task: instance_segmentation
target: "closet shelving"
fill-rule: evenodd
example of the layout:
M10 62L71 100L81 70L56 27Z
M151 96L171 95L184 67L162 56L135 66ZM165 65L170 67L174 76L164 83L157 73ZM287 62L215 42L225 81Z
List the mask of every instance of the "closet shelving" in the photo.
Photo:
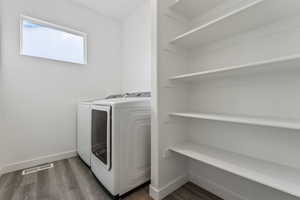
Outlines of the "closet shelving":
M174 116L178 117L194 119L200 119L216 121L224 122L228 122L252 125L263 126L281 128L300 130L300 120L289 119L289 120L284 119L268 118L257 117L243 116L230 115L218 114L198 113L190 113L186 112L188 113L171 113L170 116Z
M180 13L183 16L188 19L192 19L197 17L199 14L211 9L216 6L222 2L222 0L209 0L211 1L203 0L176 0L170 7L171 10L176 13Z
M265 185L295 196L300 197L300 169L298 169L273 162L267 161L210 146L186 142L176 145L170 145L169 150L201 162L205 163L223 170ZM185 33L169 40L169 44L189 50L211 42L218 41L237 34L253 30L272 23L283 18L292 16L299 12L300 3L296 1L289 5L291 1L253 0L252 2L220 16ZM171 81L193 82L207 78L223 77L229 75L240 75L259 71L285 69L299 66L300 60L300 54L248 63L235 66L230 66L198 72L182 74L166 78ZM300 130L300 119L292 119L265 117L243 116L226 114L185 112L175 112L168 115L174 117L215 121L278 128L296 130ZM173 11L190 20L197 18L202 14L222 3L220 0L178 0L169 8ZM293 8L292 4L297 4Z
M288 56L279 58L271 59L258 62L255 62L247 64L235 66L219 68L200 72L184 74L176 76L170 77L169 80L174 81L180 81L191 82L208 78L219 76L225 76L234 74L235 75L245 73L250 73L259 70L263 71L264 70L274 70L279 69L296 67L300 61L300 55L291 55L293 56Z
M205 145L194 144L186 142L172 147L171 146L170 150L179 154L186 156L195 160L200 161L213 166L248 179L268 186L281 191L300 197L300 192L299 188L300 184L300 170L286 166L277 164L272 162L266 161L235 153L230 152L216 148Z
M235 34L268 24L284 16L292 15L297 13L299 11L296 9L281 9L285 6L280 4L283 2L279 2L267 0L258 0L235 10L222 16L210 21L205 24L195 28L179 36L170 41L171 44L181 46L187 48L193 48L203 44L222 39ZM178 1L178 7L183 6L185 1ZM186 12L194 12L192 11L186 10ZM174 5L175 9L177 7ZM178 8L175 10L179 10Z

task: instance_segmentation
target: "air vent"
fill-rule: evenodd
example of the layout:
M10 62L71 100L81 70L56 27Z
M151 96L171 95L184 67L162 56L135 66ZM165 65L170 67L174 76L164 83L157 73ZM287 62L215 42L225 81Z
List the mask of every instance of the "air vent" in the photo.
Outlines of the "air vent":
M48 163L50 164L47 164L31 168L27 169L22 171L22 175L26 175L39 172L40 171L46 170L54 167L54 164L52 163Z

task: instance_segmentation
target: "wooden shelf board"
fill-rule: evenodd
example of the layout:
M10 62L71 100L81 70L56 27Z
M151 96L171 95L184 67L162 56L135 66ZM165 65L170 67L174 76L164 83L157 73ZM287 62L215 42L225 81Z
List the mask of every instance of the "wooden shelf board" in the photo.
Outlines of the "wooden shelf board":
M223 150L205 145L201 145L190 143L184 143L170 148L169 150L215 167L234 174L265 185L281 191L295 196L300 198L300 170L295 168L290 167L267 161L262 160Z
M300 55L294 55L290 56L282 57L279 58L262 61L258 62L248 63L248 64L229 67L227 67L216 69L208 70L200 72L186 74L170 77L169 80L173 81L177 80L191 82L200 80L204 78L209 78L218 76L222 76L231 75L237 73L245 73L254 72L257 70L268 70L281 69L293 67L297 67L300 63Z
M197 17L215 7L219 4L223 2L223 0L177 0L174 4L170 6L170 9L179 14L187 18L188 19L192 20L192 19Z
M257 0L249 4L224 15L205 24L181 35L170 41L171 44L178 45L187 48L193 48L205 43L207 43L225 38L241 32L243 32L265 25L282 18L286 16L296 15L299 11L300 7L300 3L295 1L293 3L280 0L276 1L262 0Z
M197 113L171 113L170 116L174 116L186 118L201 119L217 121L226 122L245 124L270 127L281 128L299 130L300 130L300 120L292 119L286 119L266 118L259 117L241 116L217 114Z

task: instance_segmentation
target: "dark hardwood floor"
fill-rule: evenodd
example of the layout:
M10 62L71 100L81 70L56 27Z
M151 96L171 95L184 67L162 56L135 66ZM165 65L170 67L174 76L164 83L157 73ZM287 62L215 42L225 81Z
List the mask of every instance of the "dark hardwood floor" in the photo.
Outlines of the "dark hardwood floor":
M33 174L22 176L21 171L19 171L3 175L0 179L0 200L111 200L111 198L98 182L91 172L82 162L78 157L56 162L54 168ZM216 196L202 189L191 183L188 183L167 197L165 200L223 200ZM148 186L144 186L130 193L124 197L121 198L124 200L152 200L148 194Z

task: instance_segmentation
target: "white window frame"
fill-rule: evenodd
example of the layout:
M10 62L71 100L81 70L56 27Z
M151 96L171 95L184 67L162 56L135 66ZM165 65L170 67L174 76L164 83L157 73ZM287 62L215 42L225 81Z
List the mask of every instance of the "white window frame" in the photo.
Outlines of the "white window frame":
M53 60L61 62L71 63L85 65L83 64L87 64L87 50L88 52L87 45L87 34L83 32L76 30L63 26L51 23L50 22L39 19L24 15L20 15L20 55L25 56L40 58L44 59ZM59 30L72 34L77 35L83 37L84 41L84 63L79 63L68 61L61 60L43 57L34 56L30 56L23 53L23 21L26 20L27 20L39 25L43 25L48 27L51 28Z

